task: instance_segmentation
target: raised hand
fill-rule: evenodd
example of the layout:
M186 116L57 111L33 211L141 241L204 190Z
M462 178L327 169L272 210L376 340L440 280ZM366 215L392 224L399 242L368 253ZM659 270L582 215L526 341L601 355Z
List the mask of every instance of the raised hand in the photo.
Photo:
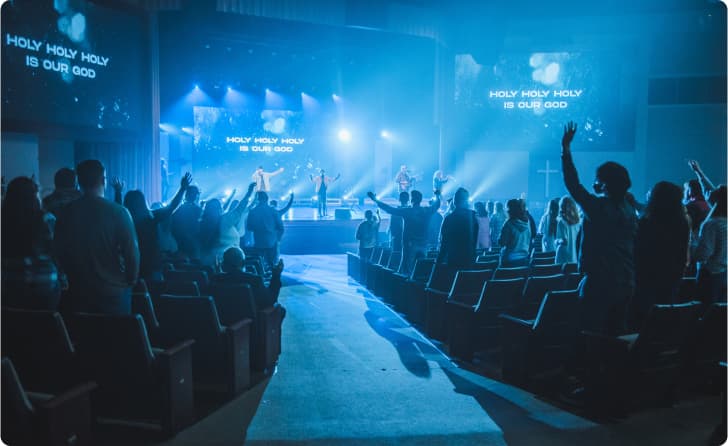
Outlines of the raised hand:
M120 191L124 189L125 185L125 183L118 177L113 177L112 182L112 188L117 191Z
M701 172L701 169L697 161L695 160L689 160L688 162L689 166L693 172L697 173Z
M562 139L562 147L565 151L569 151L571 143L574 137L577 130L577 124L570 120L564 128L564 133Z
M252 192L255 188L257 184L256 182L251 182L248 187L247 193L250 194L252 194Z
M180 186L181 188L186 190L188 188L192 181L192 176L190 172L186 172L180 181Z
M376 201L376 197L374 193L370 191L368 193L367 191L367 196L374 201L375 199Z

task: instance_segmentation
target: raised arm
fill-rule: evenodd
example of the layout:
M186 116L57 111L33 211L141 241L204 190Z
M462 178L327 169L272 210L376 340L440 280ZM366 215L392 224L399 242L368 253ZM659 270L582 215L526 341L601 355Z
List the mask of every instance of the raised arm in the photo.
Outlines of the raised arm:
M397 215L402 216L404 215L403 208L396 208L386 204L377 199L374 193L370 191L371 192L367 192L367 196L378 205L379 208L392 215Z
M117 204L122 205L122 192L124 188L125 184L120 178L114 177L112 180L112 187L114 191L114 200Z
M229 212L237 212L242 213L246 209L249 204L250 198L255 188L257 183L251 182L249 185L245 195L240 201L237 205L235 209L234 209Z
M117 235L119 242L119 247L121 251L123 259L127 285L132 286L136 283L139 274L140 260L140 255L135 227L129 212L125 208L120 214L117 230Z
M435 201L430 205L430 209L433 214L438 211L441 205L441 192L439 189L435 189L437 190L434 190L435 197Z
M278 211L280 216L286 213L291 207L293 203L294 199L294 194L295 193L291 192L288 203L281 209Z
M161 220L170 217L180 204L185 193L192 181L192 175L188 172L186 172L180 181L180 186L177 192L170 203L166 206L162 208L152 211L155 219L159 219Z
M580 182L577 171L573 162L571 150L571 143L577 130L577 126L574 122L570 121L564 128L564 133L562 139L562 150L561 155L563 176L565 185L570 194L574 199L582 208L587 213L593 208L592 204L596 202L596 197L588 192Z
M704 173L696 160L690 160L689 165L700 181L704 196L707 198L712 190L716 189L714 185L708 178Z
M231 193L229 197L227 199L225 204L223 208L223 211L227 211L232 203L235 195L236 195L238 189L234 188Z
M269 175L272 177L273 176L275 176L283 172L285 168L281 167L279 169L275 171L270 173Z

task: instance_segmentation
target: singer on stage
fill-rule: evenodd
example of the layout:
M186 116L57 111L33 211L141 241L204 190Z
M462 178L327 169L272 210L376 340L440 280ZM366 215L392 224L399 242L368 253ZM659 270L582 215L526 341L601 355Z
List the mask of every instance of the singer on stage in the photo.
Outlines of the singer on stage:
M340 174L333 178L325 175L325 171L321 168L320 174L316 176L310 175L310 180L314 183L318 204L318 214L319 218L327 216L327 190L330 184L336 181L340 178Z
M277 170L273 172L267 172L263 171L263 167L259 166L254 173L251 178L256 183L255 190L257 192L270 192L270 178L283 172L284 168L282 167Z

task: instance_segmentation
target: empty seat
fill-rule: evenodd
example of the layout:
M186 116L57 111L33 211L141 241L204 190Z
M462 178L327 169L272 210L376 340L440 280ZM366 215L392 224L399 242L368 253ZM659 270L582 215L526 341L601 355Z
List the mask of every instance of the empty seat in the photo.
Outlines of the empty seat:
M726 361L727 343L726 339L728 315L726 311L728 304L724 303L712 303L708 308L690 334L686 344L684 358L689 375L695 378L701 385L717 378L714 374L716 370L715 364Z
M209 284L209 278L207 272L200 270L176 270L174 271L169 271L164 273L164 278L167 283L176 282L195 282L202 293L206 292Z
M508 314L503 314L499 316L503 322L503 354L502 375L505 380L520 385L529 385L535 377L544 376L555 371L564 370L579 337L579 296L576 290L568 291L551 291L545 295L534 319L519 318Z
M427 303L427 317L426 332L430 337L441 340L446 341L447 333L446 329L448 322L448 313L446 310L446 301L454 301L473 304L477 301L481 291L485 282L491 278L494 270L486 269L484 270L461 270L456 272L452 285L447 293L443 293L432 291L426 293Z
M134 291L131 296L131 306L132 314L139 314L144 321L150 341L154 347L161 345L160 332L160 328L159 324L150 295L146 292L138 292Z
M252 319L250 338L250 361L252 370L261 371L269 370L275 366L280 350L281 328L282 316L280 307L257 308L250 285L246 284L224 283L215 283L211 289L222 325L230 325L244 319Z
M372 290L374 294L380 297L386 302L391 303L392 285L393 276L398 270L401 259L401 252L391 252L388 259L387 263L382 265L377 271L377 276L375 280L374 289Z
M165 281L163 290L162 294L181 296L200 296L200 289L196 281L178 281Z
M78 375L78 364L76 354L63 319L58 312L25 310L2 308L2 355L8 357L12 360L26 387L34 391L53 393L68 389L81 381Z
M390 303L398 310L411 318L413 301L411 296L417 293L423 292L425 284L428 281L434 267L434 259L421 258L416 260L413 270L409 276L403 274L397 273L392 276L392 289Z
M250 333L251 319L240 320L227 326L221 325L213 298L209 296L198 297L162 295L155 304L165 345L171 345L190 338L196 342L192 348L192 359L195 388L201 390L210 390L224 393L229 396L233 396L248 388L250 384Z
M430 295L435 294L442 296L447 296L452 286L457 270L456 268L445 264L435 264L430 278L420 293L418 289L414 289L414 293L410 296L412 307L411 322L426 328L430 324L429 319L430 315L428 311L428 302L431 298Z
M99 386L92 396L95 415L100 417L156 424L167 434L172 435L193 421L194 416L192 376L191 347L194 341L186 340L163 351L152 349L142 317L138 315L121 316L115 315L85 314L72 314L71 334L75 342L81 365L81 373L84 378L96 382Z
M499 265L499 260L495 259L497 260L483 261L477 261L475 265L475 268L482 269L488 269L495 270Z
M537 277L532 276L528 278L523 291L522 299L518 307L517 315L524 319L531 319L535 318L544 297L549 291L559 291L565 289L565 285L564 276L560 274L556 275Z
M563 268L561 264L545 264L541 265L532 265L529 275L533 277L536 276L550 276L560 274Z
M503 268L497 268L494 273L493 279L498 280L504 280L518 278L525 278L529 276L530 271L530 267L524 266L525 267Z
M485 283L476 305L470 305L458 302L448 302L448 309L454 322L449 325L450 354L465 360L471 360L473 353L481 349L500 345L500 329L502 322L497 318L501 313L510 312L514 309L520 300L525 283L525 278L502 280L491 280Z
M90 392L97 387L94 383L83 383L54 394L39 394L26 391L10 359L3 356L1 370L2 381L1 434L3 443L13 445L94 445L91 435L91 417Z
M577 273L578 271L578 264L576 263L564 263L562 266L562 273L565 274Z

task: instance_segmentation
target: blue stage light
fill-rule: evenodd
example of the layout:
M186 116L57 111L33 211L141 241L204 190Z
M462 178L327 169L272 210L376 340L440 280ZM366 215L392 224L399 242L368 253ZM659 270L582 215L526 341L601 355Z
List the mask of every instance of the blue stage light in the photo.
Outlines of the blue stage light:
M338 136L339 140L345 143L351 142L352 136L349 130L345 128L343 128L338 132Z

